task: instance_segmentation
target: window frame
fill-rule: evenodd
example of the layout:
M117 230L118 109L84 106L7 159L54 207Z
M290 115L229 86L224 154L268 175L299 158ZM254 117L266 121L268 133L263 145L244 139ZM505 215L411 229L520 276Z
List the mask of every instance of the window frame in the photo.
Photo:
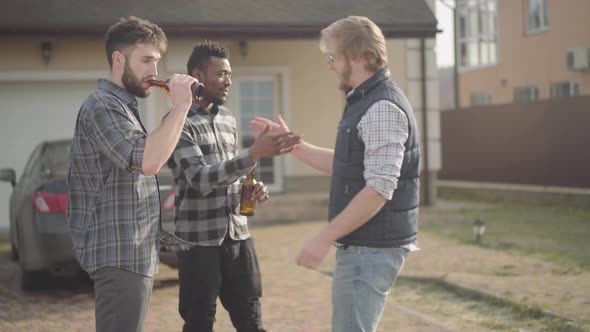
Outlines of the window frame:
M552 99L565 98L569 98L581 95L579 94L579 86L578 82L570 80L564 81L558 81L551 83L550 88L550 98ZM559 95L555 92L567 85L567 91L568 89L567 95Z
M540 100L540 96L539 87L535 85L529 85L525 86L519 86L514 88L513 96L514 100L515 103L519 103L532 102ZM522 94L525 91L534 91L533 96L534 94L534 98L526 97L528 98L521 98ZM531 93L529 92L528 94L530 97Z
M497 65L498 61L498 0L464 0L457 2L456 11L456 20L455 25L457 29L456 38L456 48L459 71L465 71L493 67ZM473 65L470 60L472 51L477 51L477 60ZM484 52L486 55L487 59L484 59ZM485 26L481 24L486 22Z
M492 97L490 93L483 91L479 92L475 92L471 93L470 98L472 108L473 107L485 106L493 104L492 103Z
M254 80L267 81L272 81L273 93L273 122L278 114L282 114L283 118L289 123L289 117L287 97L287 85L288 79L286 69L272 66L266 67L252 66L254 67L234 67L232 71L232 84L231 91L228 97L227 104L228 109L232 112L236 119L238 131L238 136L239 152L245 151L242 145L243 132L249 132L249 128L243 130L241 123L242 112L240 106L241 82ZM288 171L286 166L285 155L274 157L273 168L273 177L274 183L265 183L268 187L271 193L284 192L284 179ZM257 175L257 179L260 179L259 169L260 165L260 161L256 169Z
M525 7L524 14L525 30L526 34L531 35L544 32L549 30L549 8L548 0L525 0ZM530 27L530 17L531 3L535 2L540 4L539 20L540 22L538 27Z

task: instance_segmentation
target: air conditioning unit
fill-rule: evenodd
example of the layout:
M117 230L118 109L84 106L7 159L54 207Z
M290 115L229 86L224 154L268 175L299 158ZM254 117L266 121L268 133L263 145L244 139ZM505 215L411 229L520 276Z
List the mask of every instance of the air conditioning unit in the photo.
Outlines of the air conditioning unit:
M583 71L590 70L590 48L574 48L566 50L566 60L567 68L571 70L578 71Z

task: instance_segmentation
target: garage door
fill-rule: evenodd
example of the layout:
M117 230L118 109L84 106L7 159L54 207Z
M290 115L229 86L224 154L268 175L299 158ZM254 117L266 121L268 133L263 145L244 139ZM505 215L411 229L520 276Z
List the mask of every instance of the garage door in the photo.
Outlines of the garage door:
M0 82L0 168L14 168L19 178L29 155L37 144L42 140L68 138L72 137L77 113L82 102L88 94L96 88L96 84L94 80L78 82ZM0 228L9 227L9 215L8 202L12 188L7 182L0 182Z

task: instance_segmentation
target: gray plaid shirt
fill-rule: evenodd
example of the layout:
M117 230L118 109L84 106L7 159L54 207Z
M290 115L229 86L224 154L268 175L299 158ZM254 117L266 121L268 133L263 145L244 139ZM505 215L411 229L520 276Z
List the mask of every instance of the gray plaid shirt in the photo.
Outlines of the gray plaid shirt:
M103 267L116 267L147 276L152 276L157 272L158 258L158 245L156 240L159 229L160 204L157 182L155 176L142 176L142 161L147 135L138 119L137 110L138 103L134 96L110 81L102 79L98 81L98 89L85 100L79 111L70 156L67 178L69 197L67 209L67 218L72 238L74 252L83 269L91 273Z
M247 217L239 215L239 178L254 168L255 164L250 158L247 151L238 154L238 144L236 120L229 110L223 107L213 107L211 114L194 102L189 112L178 144L168 163L175 180L176 235L183 239L205 246L216 246L221 244L226 234L236 240L244 240L250 236L247 225Z

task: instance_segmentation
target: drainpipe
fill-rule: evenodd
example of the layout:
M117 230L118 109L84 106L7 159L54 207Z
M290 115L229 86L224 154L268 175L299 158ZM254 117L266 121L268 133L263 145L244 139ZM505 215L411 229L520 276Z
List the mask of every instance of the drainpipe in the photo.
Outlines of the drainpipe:
M458 41L457 22L457 10L456 6L452 7L453 13L453 24L454 36L453 40L454 52L454 102L455 104L454 107L456 111L460 108L459 89L459 69L458 71L459 63L459 53L457 39Z
M427 101L427 80L426 47L426 42L425 38L420 38L420 45L421 69L422 76L421 79L422 114L422 126L423 148L423 152L424 172L422 178L423 180L424 190L423 204L427 206L431 205L431 183L429 167L428 128L428 119L427 112L428 108Z

